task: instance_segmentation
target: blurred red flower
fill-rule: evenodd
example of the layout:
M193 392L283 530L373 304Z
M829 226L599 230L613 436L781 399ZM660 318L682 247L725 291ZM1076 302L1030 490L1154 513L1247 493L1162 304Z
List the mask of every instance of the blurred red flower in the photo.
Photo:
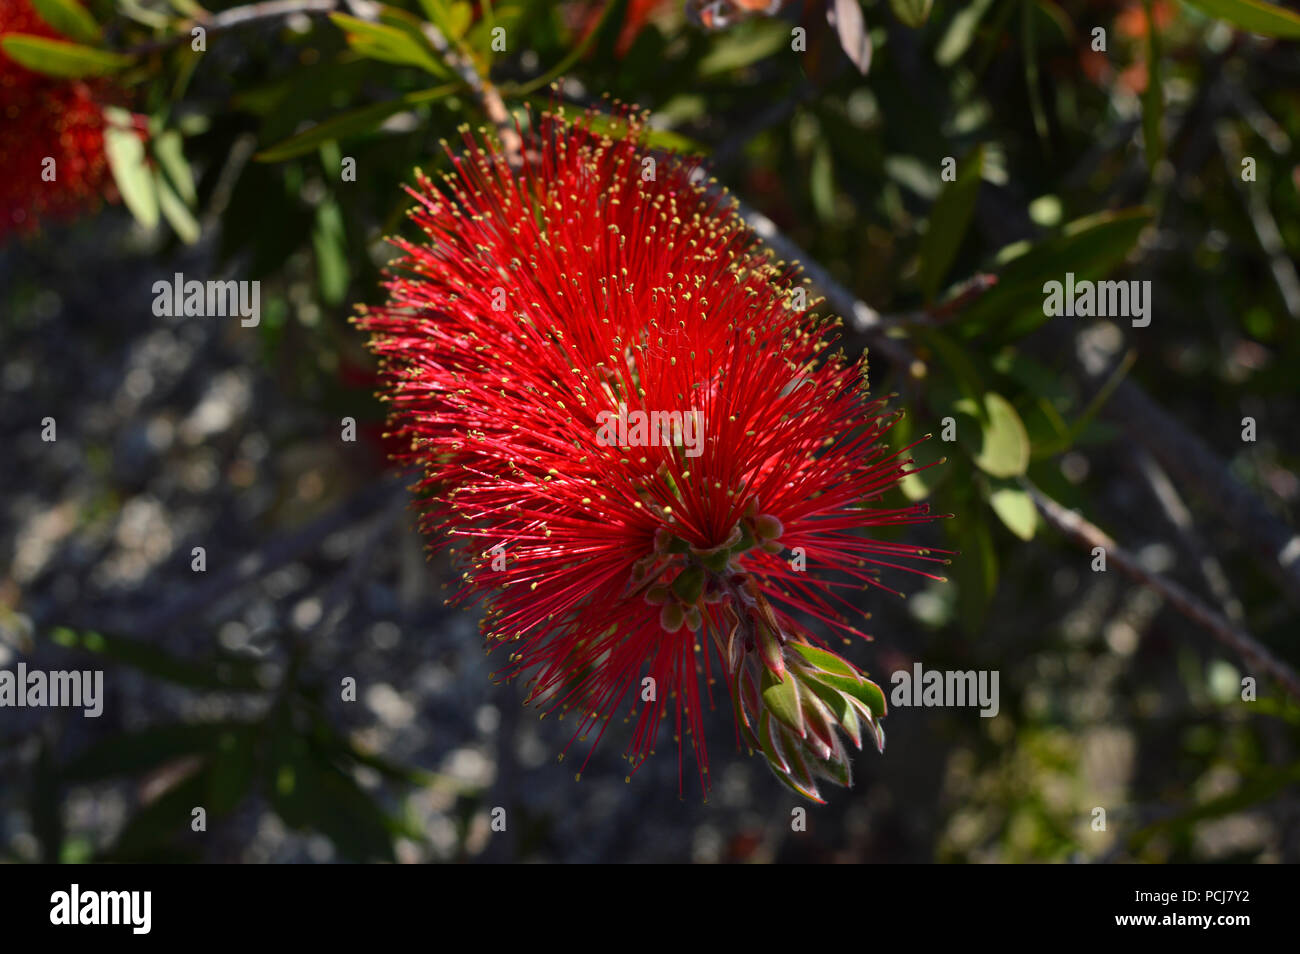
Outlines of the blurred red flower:
M66 81L38 74L20 66L0 51L0 178L0 241L10 232L31 232L45 218L67 218L95 204L110 177L104 149L102 108L107 88L103 82ZM58 36L35 12L29 0L0 0L0 34L21 33L47 37Z

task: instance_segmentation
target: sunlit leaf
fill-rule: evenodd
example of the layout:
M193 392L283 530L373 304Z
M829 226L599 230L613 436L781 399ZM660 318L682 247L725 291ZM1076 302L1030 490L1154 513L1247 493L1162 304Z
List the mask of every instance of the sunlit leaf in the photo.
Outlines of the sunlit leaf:
M101 39L101 31L93 16L75 0L32 0L32 5L43 20L59 33L73 40L86 44L95 44Z
M954 408L962 414L969 416L971 421L958 421L958 440L973 450L972 458L977 466L987 474L997 477L1012 477L1024 474L1030 460L1030 443L1024 425L1014 407L1002 396L994 392L988 392L983 396L982 413L976 403L966 398L958 401ZM972 440L971 430L977 431L978 439Z
M1261 35L1285 38L1300 38L1300 14L1285 8L1258 0L1182 0L1187 4L1212 17L1222 19L1244 30Z
M23 67L42 74L64 78L112 74L130 66L134 60L129 56L75 43L20 33L9 33L0 38L0 47L6 55Z

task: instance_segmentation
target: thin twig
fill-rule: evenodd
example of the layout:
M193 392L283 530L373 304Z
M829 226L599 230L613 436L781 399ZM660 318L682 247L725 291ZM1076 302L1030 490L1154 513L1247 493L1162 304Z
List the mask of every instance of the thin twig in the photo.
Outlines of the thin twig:
M1300 605L1300 535L1269 510L1257 495L1241 483L1202 439L1156 403L1130 379L1121 382L1101 410L1102 416L1122 427L1128 439L1147 450L1168 474L1217 512L1225 526L1246 544L1264 570L1276 581L1283 596L1294 605ZM1096 387L1110 377L1112 360L1078 345L1061 325L1047 325L1040 332L1061 342L1086 384Z
M1135 463L1167 518L1174 528L1187 553L1196 564L1202 577L1227 617L1236 625L1244 621L1243 607L1235 595L1222 564L1197 531L1191 513L1166 473L1147 452L1138 450Z
M262 21L284 18L298 14L311 15L325 14L337 10L339 0L268 0L194 18L185 22L177 32L164 38L135 46L123 51L129 55L143 55L168 49L189 40L193 26L200 26L210 35L240 26Z
M1020 484L1032 496L1039 511L1049 523L1086 548L1102 547L1105 552L1107 561L1116 565L1133 579L1160 594L1180 613L1206 630L1216 639L1261 671L1269 675L1294 697L1300 699L1300 675L1246 632L1206 605L1178 584L1144 568L1136 557L1121 547L1110 537L1075 511L1069 510L1041 492L1035 485L1022 477Z

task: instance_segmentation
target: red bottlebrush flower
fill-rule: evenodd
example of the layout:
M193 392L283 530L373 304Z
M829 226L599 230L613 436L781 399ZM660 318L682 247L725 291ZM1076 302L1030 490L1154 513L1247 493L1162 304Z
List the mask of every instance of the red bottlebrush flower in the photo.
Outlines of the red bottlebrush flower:
M31 232L43 218L66 218L94 205L110 176L104 149L102 107L105 88L103 83L61 80L31 72L0 53L0 241L10 232ZM57 34L37 15L28 0L0 0L0 34L20 33L57 38ZM53 181L46 181L47 159L54 159Z
M576 739L604 736L611 716L630 703L632 771L652 749L665 719L682 752L689 738L704 790L708 785L702 711L719 671L732 697L740 736L794 789L817 800L816 776L848 785L850 758L837 728L859 747L864 735L883 747L884 694L850 663L818 646L803 621L858 637L845 588L885 587L876 571L914 561L947 562L912 545L871 539L863 529L931 520L924 504L889 510L868 505L902 477L911 461L882 442L894 418L864 393L863 367L830 350L839 322L815 318L794 269L772 263L726 197L694 181L686 161L652 154L639 145L643 119L630 116L631 136L614 141L564 117L547 114L527 145L523 170L471 140L440 189L419 172L414 219L424 241L393 240L402 253L389 275L387 303L357 316L379 358L392 429L411 449L400 457L423 468L424 530L444 529L469 544L460 598L484 602L486 640L508 653L502 676L528 675L529 701L577 717Z

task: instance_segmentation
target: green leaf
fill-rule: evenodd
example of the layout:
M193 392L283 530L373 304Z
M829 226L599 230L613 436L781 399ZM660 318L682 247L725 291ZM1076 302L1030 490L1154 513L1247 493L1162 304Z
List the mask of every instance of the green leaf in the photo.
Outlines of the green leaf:
M946 31L935 52L935 60L940 66L947 67L958 61L969 48L976 35L979 24L996 0L967 0L953 16Z
M819 760L814 764L814 769L817 774L827 778L836 785L847 788L852 786L851 763L846 759L840 762L839 758L834 757L829 760Z
M459 88L460 83L451 83L433 88L407 94L397 99L348 111L321 122L256 154L254 158L261 162L279 162L311 152L326 142L344 140L373 132L389 117L399 112L444 98Z
M937 464L923 469L910 471L900 480L899 487L909 501L917 502L928 499L936 490L953 472L954 461L941 457Z
M984 516L985 511L974 504L973 494L959 520L950 521L950 531L955 537L960 556L953 559L952 572L957 582L958 616L966 633L979 632L997 583L998 566L997 555L990 530Z
M990 391L983 396L982 410L970 399L961 399L953 406L958 412L969 416L978 427L980 438L978 445L969 439L971 425L958 423L958 440L972 449L972 459L981 470L994 477L1016 477L1024 474L1030 459L1030 442L1024 425L1014 407L1001 395Z
M156 228L159 218L159 202L155 179L147 163L145 146L139 134L132 128L110 124L104 128L105 152L115 181L125 204L140 225L148 229Z
M1046 321L1044 285L1050 281L1063 282L1067 272L1073 272L1077 280L1096 280L1123 262L1152 218L1150 209L1138 207L1114 212L1108 211L1073 221L1064 228L1061 234L1044 240L1013 259L1002 268L996 285L966 308L955 324L964 336L971 337L1000 327L1007 336L1023 335Z
M809 193L817 218L825 224L834 220L836 212L836 193L834 167L832 154L829 144L823 139L819 139L813 153L809 175Z
M840 689L853 699L865 706L867 711L864 716L869 714L872 718L868 721L872 722L886 716L886 702L883 690L875 683L868 679L864 679L851 691L841 685Z
M816 668L822 672L851 678L855 683L861 680L858 671L844 659L833 653L809 644L792 642L787 645Z
M502 51L493 49L493 42L499 34L493 34L497 29L504 30L508 45L510 36L519 35L514 32L517 25L523 27L522 22L529 13L528 4L515 3L496 6L490 11L491 15L484 15L469 28L460 30L464 35L463 47L468 47L476 58L481 70L486 71L497 56L501 55ZM471 4L462 0L452 6L451 17L459 28L460 22L467 22L472 16ZM549 85L549 81L541 85Z
M208 16L208 11L194 0L169 0L170 5L179 13L184 16L193 19L200 19Z
M438 60L416 28L413 34L409 23L398 26L391 23L373 23L344 14L332 13L329 18L344 32L349 46L358 53L369 58L400 65L416 66L442 78L450 78L451 74L447 67Z
M197 194L192 172L184 153L182 135L176 130L166 130L152 139L152 153L180 198L192 208L197 201Z
M1276 5L1256 0L1183 0L1187 4L1212 17L1222 19L1242 29L1260 35L1285 38L1300 38L1300 14Z
M790 32L788 27L778 22L760 21L751 21L733 29L720 33L712 50L697 62L697 75L702 78L712 77L745 67L764 59L790 46Z
M154 171L154 181L160 212L185 244L193 244L197 242L202 231L199 222L183 200L177 194L160 171Z
M1038 523L1037 511L1031 495L1017 486L997 486L989 494L989 504L1002 522L1010 531L1022 540L1028 542L1034 537Z
M764 707L777 719L792 730L801 738L806 734L798 689L797 680L789 673L779 682L769 670L764 669L760 691Z
M850 736L857 748L861 749L861 738L860 725L856 714L856 710L845 693L819 682L810 680L806 687L828 708L839 726Z
M1143 0L1146 22L1148 46L1147 53L1147 85L1142 97L1142 116L1145 151L1148 167L1152 171L1163 155L1163 144L1161 136L1161 125L1163 113L1163 81L1159 35L1152 9L1152 0Z
M430 21L451 41L456 41L463 37L472 20L472 10L468 3L447 2L449 0L419 0L419 4Z
M890 0L890 5L895 15L901 23L909 27L917 28L925 24L930 14L933 4L933 0Z
M441 54L428 34L428 24L415 15L405 10L389 5L379 5L379 22L399 30L418 47L422 49L442 68L450 75L450 68L443 63ZM443 38L450 43L445 31L437 31L443 33Z
M132 57L79 44L20 33L10 33L0 38L0 49L18 64L32 71L51 76L66 78L112 74L133 64Z
M343 301L348 289L350 274L346 248L346 237L341 209L335 200L329 198L317 207L315 225L312 232L312 242L317 264L318 277L322 300L331 305L336 305Z
M1048 136L1047 120L1040 87L1039 55L1038 50L1036 14L1038 9L1034 3L1024 2L1020 4L1022 13L1022 55L1031 114L1038 138L1045 143Z
M758 740L766 758L773 769L778 775L789 772L791 768L783 750L778 747L777 740L778 725L770 712L764 711L758 719Z
M88 44L95 44L101 39L101 31L93 16L75 0L32 0L32 4L41 18L59 33L73 40Z
M984 151L981 145L957 163L957 175L955 180L945 183L931 210L927 230L922 240L919 253L921 262L919 282L926 301L933 301L959 249L973 215L984 166Z
M695 565L689 565L680 571L670 586L671 591L681 602L692 605L698 603L703 593L706 581L705 570L703 566Z

